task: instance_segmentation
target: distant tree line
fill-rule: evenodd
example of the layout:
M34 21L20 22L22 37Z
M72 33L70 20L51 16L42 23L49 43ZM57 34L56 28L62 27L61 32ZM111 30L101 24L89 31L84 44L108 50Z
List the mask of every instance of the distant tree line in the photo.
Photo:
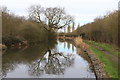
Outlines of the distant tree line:
M116 45L120 47L118 44L118 39L119 41L118 36L119 38L118 33L118 28L119 30L118 26L118 22L120 22L120 19L118 19L118 12L120 11L116 11L109 13L106 15L102 17L97 17L99 18L94 19L94 22L89 23L77 28L76 30L70 33L65 34L68 35L78 35L83 37L84 39L91 40L99 42L103 42L112 44Z
M69 15L67 15L64 9L65 8L53 7L55 8L49 7L51 8L46 8L46 9L42 7L39 5L33 5L28 9L29 17L27 20L25 17L21 17L16 15L15 14L10 12L6 7L2 7L1 9L2 13L2 43L8 46L10 46L14 44L22 43L23 41L27 41L29 43L36 43L48 41L55 38L56 37L56 33L59 29L63 29L62 28L67 26L67 25L71 24L72 20L73 22L73 17Z

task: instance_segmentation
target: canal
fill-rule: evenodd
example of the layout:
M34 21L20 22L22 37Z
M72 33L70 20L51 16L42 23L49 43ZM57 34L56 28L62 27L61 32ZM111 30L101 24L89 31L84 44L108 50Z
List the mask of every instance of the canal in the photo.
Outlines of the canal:
M24 47L20 48L11 48L5 51L3 55L2 56L2 70L3 78L95 78L95 76L94 72L91 67L91 65L89 59L85 53L79 48L76 47L72 41L57 41L51 40L50 42L46 43L43 42L43 43L38 44Z

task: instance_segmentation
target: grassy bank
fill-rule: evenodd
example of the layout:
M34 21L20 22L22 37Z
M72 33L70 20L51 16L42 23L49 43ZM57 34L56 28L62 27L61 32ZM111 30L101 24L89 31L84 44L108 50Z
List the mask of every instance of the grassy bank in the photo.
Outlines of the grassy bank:
M83 41L89 44L95 45L100 47L114 55L116 55L120 54L120 51L116 50L117 48L118 47L105 43L103 43L92 41L85 40Z
M102 43L96 43L98 42L84 40L84 42L85 42L90 45L90 48L92 52L96 54L100 61L103 63L105 71L106 71L111 78L118 78L118 65L116 63L111 60L111 58L108 58L108 57L105 53L94 46L92 45L94 45L98 46L111 53L112 54L117 55L115 54L120 54L120 52L116 50L112 47L113 46L108 44Z

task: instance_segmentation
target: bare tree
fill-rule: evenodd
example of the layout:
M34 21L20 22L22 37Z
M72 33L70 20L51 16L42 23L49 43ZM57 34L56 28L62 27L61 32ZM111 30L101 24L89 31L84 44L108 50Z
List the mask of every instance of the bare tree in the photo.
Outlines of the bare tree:
M70 25L68 25L67 30L67 31L69 34L71 29Z
M73 17L69 15L66 15L64 8L60 8L56 7L54 8L47 8L45 12L45 16L46 16L49 28L58 29L60 29L66 26L67 25L68 25L73 21Z
M44 8L39 5L33 5L31 6L30 6L28 10L29 14L29 18L38 22L42 23L41 17L44 12Z
M75 22L73 22L72 25L72 33L75 29Z
M30 7L29 10L29 18L38 22L39 22L43 23L45 19L45 23L46 23L48 27L47 28L45 27L47 30L52 30L50 29L56 30L60 29L66 26L67 25L68 25L73 21L73 17L69 15L66 14L64 8L54 7L53 9L52 7L44 9L44 8L39 5L34 5Z

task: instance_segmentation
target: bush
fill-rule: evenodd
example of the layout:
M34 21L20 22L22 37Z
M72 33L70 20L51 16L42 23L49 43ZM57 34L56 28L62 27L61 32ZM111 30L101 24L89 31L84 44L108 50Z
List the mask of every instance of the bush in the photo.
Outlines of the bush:
M20 26L20 33L19 33L21 37L22 37L26 40L31 43L35 42L39 42L44 41L48 39L47 32L43 27L44 25L36 23L30 22L25 22L21 25Z
M118 45L118 21L119 23L118 18L118 11L113 11L115 12L112 12L102 17L99 17L94 20L94 22L86 24L87 25L83 25L83 26L78 28L78 29L71 33L72 34L82 35L83 38L86 39L95 41L100 42L110 43L111 44Z
M2 44L5 44L7 46L16 45L14 44L22 43L22 40L18 39L18 38L11 36L6 36L2 37Z
M54 39L55 36L56 38L56 34L54 30L47 30L48 26L42 23L38 23L30 20L31 19L25 19L24 17L20 17L13 14L13 13L11 14L6 8L5 11L2 11L2 21L3 25L2 26L2 34L3 44L5 44L9 46L12 46L10 45L18 43L24 40L26 40L26 42L33 43L38 43L43 41L46 42L49 40L47 39Z

